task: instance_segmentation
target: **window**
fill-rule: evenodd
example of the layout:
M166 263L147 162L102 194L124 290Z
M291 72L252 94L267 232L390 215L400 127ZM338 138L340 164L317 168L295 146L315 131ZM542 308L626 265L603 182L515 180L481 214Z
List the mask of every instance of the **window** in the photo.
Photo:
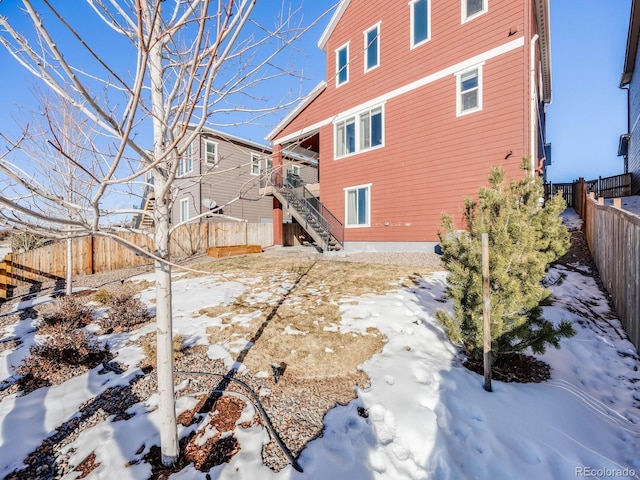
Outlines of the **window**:
M349 55L349 44L347 44L337 50L336 51L336 87L348 82L349 77L348 73Z
M364 70L366 72L378 66L380 62L379 35L379 24L364 32L364 43L365 61Z
M355 153L355 118L352 117L336 124L336 157L340 157Z
M205 140L205 163L210 164L217 164L217 157L218 145L216 142L209 140Z
M487 0L462 0L462 23L476 17L487 11Z
M265 172L270 173L272 172L273 168L273 160L271 157L267 157L266 159L265 157Z
M193 171L192 145L190 143L180 159L177 173L179 177L184 176L184 175Z
M412 48L421 44L429 40L430 38L430 0L413 0L410 2L411 14L411 46Z
M299 165L292 165L292 166L291 170L294 175L298 175L299 176L301 172L301 169Z
M345 188L345 195L346 227L366 227L370 226L370 188L371 184L354 187Z
M482 109L481 86L481 67L476 68L462 72L457 75L457 111L458 115L474 112Z
M260 164L261 160L259 155L257 154L252 153L251 156L251 174L254 175L260 175L261 171L261 166Z
M188 197L184 199L180 200L180 221L181 223L187 221L189 218L189 202Z
M365 150L382 144L382 107L378 107L370 111L365 112L360 115L360 150Z
M347 156L356 153L383 145L383 109L381 105L368 110L364 111L358 114L336 123L335 137L336 145L336 158Z

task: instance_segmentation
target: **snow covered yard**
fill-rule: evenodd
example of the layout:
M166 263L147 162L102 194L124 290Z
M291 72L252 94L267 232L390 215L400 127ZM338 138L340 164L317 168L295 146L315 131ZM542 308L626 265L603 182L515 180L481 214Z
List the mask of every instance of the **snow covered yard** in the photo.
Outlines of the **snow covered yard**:
M262 380L259 396L266 403L296 375L332 377L350 362L363 374L351 376L355 399L327 410L322 436L309 442L298 457L303 473L288 465L276 472L263 465L263 447L270 442L268 432L255 418L255 410L248 402L228 432L204 421L179 427L182 438L198 429L200 445L215 436L237 439L229 460L203 473L190 464L167 478L178 479L370 480L387 479L493 479L640 478L640 359L635 348L629 343L587 267L573 264L556 266L549 271L553 293L551 305L544 307L546 316L555 321L570 320L578 335L561 341L561 350L550 350L540 358L552 366L552 380L539 384L493 383L494 393L483 391L483 378L464 368L458 349L446 339L433 314L448 305L442 301L447 276L442 272L409 276L384 288L368 288L375 278L345 286L328 274L303 288L281 272L259 273L248 267L229 275L177 276L174 282L174 328L189 348L202 350L208 361ZM154 330L151 323L128 333L103 334L124 372L98 367L58 385L39 389L26 395L8 394L0 402L0 477L29 478L11 473L23 469L26 456L46 443L50 456L63 460L68 468L51 467L35 469L41 478L143 479L152 477L152 468L145 459L159 440L157 395L127 397L124 414L108 402L123 402L121 394L147 381L140 368L144 355L139 341ZM0 382L15 376L14 370L37 339L37 319L26 318L0 323ZM178 375L178 413L193 411L199 400L188 393L190 381ZM325 392L309 391L312 382L286 397L288 409L304 408L295 395L322 396ZM273 383L270 363L273 355L288 365L278 385ZM281 432L299 427L283 413L272 417L275 428ZM153 309L153 291L146 287L140 295ZM137 277L142 289L149 276ZM569 225L578 225L574 217L568 217Z

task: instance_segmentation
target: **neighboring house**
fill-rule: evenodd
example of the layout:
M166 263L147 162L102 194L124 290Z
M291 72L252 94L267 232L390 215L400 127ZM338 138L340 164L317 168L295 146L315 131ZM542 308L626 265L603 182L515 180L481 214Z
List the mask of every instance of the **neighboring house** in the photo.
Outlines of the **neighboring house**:
M273 144L275 166L291 151L304 151L319 158L319 204L341 221L343 229L337 228L330 234L334 243L343 244L346 249L433 251L438 241L437 233L443 211L453 214L460 227L464 197L476 195L480 185L485 185L492 166L502 165L510 178L521 177L521 158L529 156L532 169L540 172L544 169L545 105L551 102L551 69L548 0L411 0L407 2L372 2L368 0L341 0L318 44L326 53L326 78L267 137ZM290 185L284 184L272 192L278 201L274 209L274 240L281 244L283 211L297 209L288 192Z
M236 219L242 219L252 223L272 223L273 198L260 193L260 182L265 183L273 170L271 148L228 134L213 130L205 129L196 139L189 144L179 161L177 176L173 184L174 195L170 222L174 225L191 220L195 223L229 221ZM294 172L309 183L317 183L317 166L313 160L292 160L289 156L277 171ZM153 208L153 188L149 188L150 194L146 194L143 203L149 209ZM284 221L291 221L291 216L285 216ZM147 220L146 226L153 225Z
M624 173L631 173L632 184L631 195L640 195L640 143L637 139L640 139L640 74L636 74L639 66L638 57L639 51L638 47L640 35L640 1L632 0L624 67L619 87L627 89L627 132L620 136L618 156L624 156Z

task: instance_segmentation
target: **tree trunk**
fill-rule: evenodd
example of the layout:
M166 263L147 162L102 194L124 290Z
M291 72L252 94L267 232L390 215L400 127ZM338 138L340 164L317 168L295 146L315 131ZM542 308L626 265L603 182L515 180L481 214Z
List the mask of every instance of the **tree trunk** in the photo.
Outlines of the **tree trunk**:
M72 294L73 264L73 258L72 239L70 236L66 241L67 253L66 280L66 295L69 296Z
M151 84L151 89L154 148L154 159L164 158L161 167L153 169L154 181L154 189L156 200L154 211L155 230L154 239L155 254L161 259L168 260L170 256L169 241L170 212L169 207L170 190L166 178L169 167L165 150L165 126L162 120L165 116L165 105L163 91L163 40L161 34L161 23L162 13L161 2L157 1L147 2L144 11L151 14L148 18L148 24L152 31L150 42L149 68ZM161 458L163 466L168 467L174 464L179 457L173 375L171 266L163 262L155 261L156 296L157 350L157 369L159 401Z
M159 401L161 451L162 463L165 467L173 465L177 460L179 452L175 406L173 371L172 302L171 281L171 267L163 262L155 261L156 295L157 349L157 370ZM166 198L156 198L155 214L155 241L156 255L165 260L169 260L169 210Z

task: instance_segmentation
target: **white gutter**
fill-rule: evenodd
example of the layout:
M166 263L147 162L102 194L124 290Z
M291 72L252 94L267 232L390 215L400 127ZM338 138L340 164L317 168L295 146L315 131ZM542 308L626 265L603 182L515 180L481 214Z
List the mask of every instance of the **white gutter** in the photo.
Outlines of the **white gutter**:
M536 42L539 40L539 35L535 34L531 39L530 48L530 155L531 176L535 176L535 171L537 160L535 157L535 147L537 139L537 120L538 110L536 84L535 53Z

